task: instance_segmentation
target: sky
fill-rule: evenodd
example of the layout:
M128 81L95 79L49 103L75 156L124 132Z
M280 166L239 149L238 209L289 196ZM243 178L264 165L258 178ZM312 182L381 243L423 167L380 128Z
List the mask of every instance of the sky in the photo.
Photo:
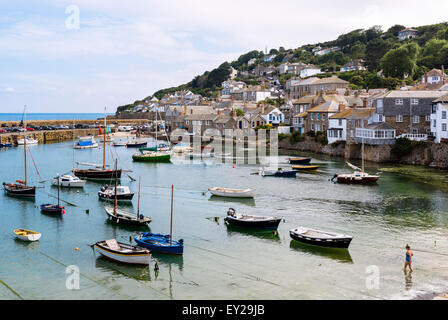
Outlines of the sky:
M44 1L0 0L0 113L20 113L26 103L28 112L103 112L106 106L108 112L115 112L117 106L127 104L146 97L163 88L180 85L226 61L232 61L248 51L283 47L287 49L335 39L340 35L356 29L380 25L386 30L392 25L399 24L409 27L443 22L447 20L448 0L415 1L389 0L340 1L324 0L307 1L297 0L229 0L225 1L209 0L80 0L76 1L48 0Z

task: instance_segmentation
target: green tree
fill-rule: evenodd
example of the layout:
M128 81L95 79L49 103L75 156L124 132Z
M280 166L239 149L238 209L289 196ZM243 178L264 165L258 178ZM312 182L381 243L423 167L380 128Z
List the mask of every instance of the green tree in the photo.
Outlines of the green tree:
M386 76L398 78L403 78L406 76L412 77L417 69L417 59L419 52L419 46L415 43L412 42L401 46L399 48L388 51L385 55L381 60L380 64L383 71Z
M435 68L439 68L443 65L446 60L444 54L445 51L448 50L448 41L434 38L427 42L425 46L422 51L422 55L419 60L419 64L425 66L430 69Z
M365 61L366 67L371 71L375 71L379 69L380 63L381 58L387 53L387 51L391 49L391 43L384 40L380 38L381 39L376 39L371 41L367 43L365 50Z

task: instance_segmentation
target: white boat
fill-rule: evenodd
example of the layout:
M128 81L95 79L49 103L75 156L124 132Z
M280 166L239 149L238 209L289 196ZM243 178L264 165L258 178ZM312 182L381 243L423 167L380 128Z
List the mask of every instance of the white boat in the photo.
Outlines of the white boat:
M78 140L77 144L75 144L74 149L89 149L98 148L99 146L97 142L95 140L93 136L88 136L84 137L79 137Z
M264 176L275 176L278 171L278 169L271 169L259 168L259 175Z
M21 240L31 242L39 240L41 237L41 233L24 229L18 229L14 230L14 233L17 238Z
M38 140L34 139L30 137L27 137L26 139L26 143L27 145L38 144ZM22 139L17 140L18 145L24 145L25 143L25 139L22 138Z
M223 197L240 198L254 198L254 195L255 189L248 188L246 189L233 189L229 188L213 187L214 188L209 188L208 190L212 195L217 196Z
M122 147L126 146L127 142L122 140L115 140L112 142L112 146L116 147L120 147L124 146Z
M151 260L151 254L149 250L144 249L127 244L118 242L115 238L110 240L102 241L97 242L94 246L96 252L97 252L105 258L123 263L141 265L149 265Z
M117 197L117 201L132 201L134 194L129 190L131 189L127 186L118 186L116 187L117 191L116 195L115 192L115 187L110 187L106 185L106 186L102 187L101 189L98 193L99 198L104 200L108 200L111 201L115 199L115 196Z
M60 187L75 188L81 188L85 186L86 181L70 175L64 175L62 176L53 178L52 183L52 185L57 186L58 186L58 179Z

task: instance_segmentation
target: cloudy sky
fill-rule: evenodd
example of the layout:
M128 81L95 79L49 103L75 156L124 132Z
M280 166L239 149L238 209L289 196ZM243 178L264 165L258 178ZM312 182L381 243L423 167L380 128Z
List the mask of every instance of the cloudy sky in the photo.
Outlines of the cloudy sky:
M28 105L29 112L102 112L105 106L113 113L116 107L146 97L159 89L184 83L224 62L233 60L241 54L254 49L261 50L280 47L294 48L304 44L332 40L341 34L355 29L381 25L385 29L395 24L401 24L410 27L447 21L448 0L417 1L413 0L373 0L336 2L331 0L304 1L300 0L229 0L225 1L209 0L127 0L86 0L72 1L52 0L42 1L0 0L0 112L21 112L24 104ZM79 29L77 22L79 12Z

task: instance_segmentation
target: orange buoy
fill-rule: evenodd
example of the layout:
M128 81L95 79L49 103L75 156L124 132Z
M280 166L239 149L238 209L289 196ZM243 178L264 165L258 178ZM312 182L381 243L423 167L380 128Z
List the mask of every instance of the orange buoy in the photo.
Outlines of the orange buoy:
M75 251L79 251L79 248L77 247L75 247Z

